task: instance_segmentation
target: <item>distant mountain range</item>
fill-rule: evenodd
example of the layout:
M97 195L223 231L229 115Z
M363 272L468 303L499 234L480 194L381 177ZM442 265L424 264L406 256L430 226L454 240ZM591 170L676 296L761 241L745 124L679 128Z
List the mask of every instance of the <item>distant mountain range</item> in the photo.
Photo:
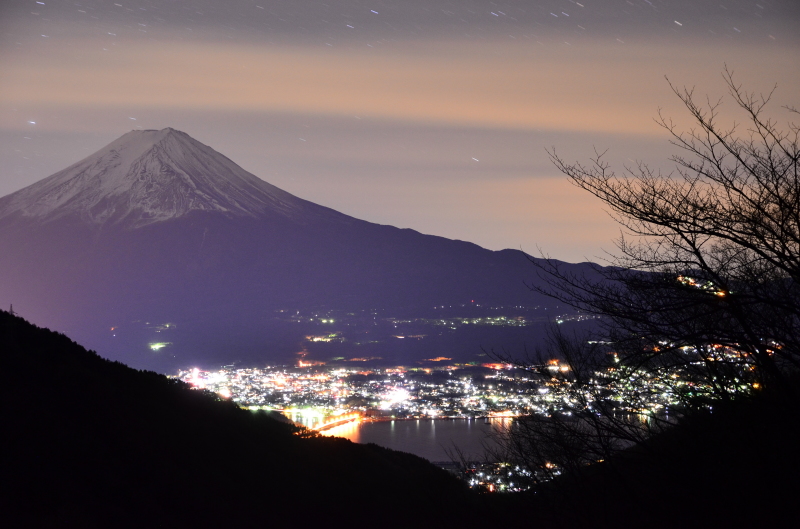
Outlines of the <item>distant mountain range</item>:
M280 311L320 308L350 310L378 308L401 313L428 310L433 306L467 303L553 306L554 301L534 295L523 282L538 280L527 255L518 250L490 251L473 244L362 221L291 195L249 173L224 156L182 132L169 128L129 132L85 159L26 188L0 198L0 301L33 321L64 332L109 357L140 367L164 371L194 361L223 364L234 358L265 362L292 348L291 339L270 325ZM164 338L164 350L147 346L145 338L132 330L137 326L156 330L177 329L181 339Z

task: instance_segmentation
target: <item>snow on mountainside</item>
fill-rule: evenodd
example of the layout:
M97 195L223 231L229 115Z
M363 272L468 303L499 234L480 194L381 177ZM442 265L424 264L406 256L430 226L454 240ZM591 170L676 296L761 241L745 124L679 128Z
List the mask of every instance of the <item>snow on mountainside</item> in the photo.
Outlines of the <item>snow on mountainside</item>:
M344 215L293 196L249 173L224 156L180 131L168 128L161 130L131 131L83 160L41 181L0 199L0 219L20 215L45 222L76 214L85 222L96 224L119 223L129 227L137 227L183 216L191 211L217 212L230 216L244 217L283 216L300 223L318 219L353 220Z

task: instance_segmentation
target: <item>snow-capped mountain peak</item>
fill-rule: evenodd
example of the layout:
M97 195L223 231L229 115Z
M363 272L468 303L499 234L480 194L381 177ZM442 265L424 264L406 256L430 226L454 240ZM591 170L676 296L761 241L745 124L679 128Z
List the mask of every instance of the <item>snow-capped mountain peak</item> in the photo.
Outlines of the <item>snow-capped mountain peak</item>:
M192 211L216 212L236 217L260 217L268 214L284 216L303 222L304 217L344 216L291 195L249 173L224 156L180 131L170 128L159 130L134 130L122 136L90 156L59 172L19 191L0 199L0 219L17 214L46 222L67 216L78 215L83 221L95 224L119 223L129 227L137 227L182 216Z

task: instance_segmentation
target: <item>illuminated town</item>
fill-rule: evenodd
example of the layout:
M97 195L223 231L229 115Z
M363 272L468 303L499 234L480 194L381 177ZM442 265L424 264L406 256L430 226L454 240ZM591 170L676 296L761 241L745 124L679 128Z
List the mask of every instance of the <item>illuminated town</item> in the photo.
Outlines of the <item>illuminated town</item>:
M407 368L403 367L360 369L306 365L301 361L299 367L273 367L236 369L229 366L212 372L195 369L180 371L177 377L196 387L210 390L249 409L276 409L307 427L319 430L342 415L358 412L365 418L468 418L510 416L551 409L559 403L546 386L540 387L529 372L506 364L450 365L439 368ZM431 360L448 360L443 357Z
M474 302L456 307L444 306L432 308L433 317L402 318L389 316L378 310L350 312L336 311L279 311L284 321L307 328L299 358L293 366L269 366L260 368L227 366L215 371L189 369L180 371L176 377L196 387L209 390L250 409L268 409L280 411L295 421L312 429L321 430L344 415L358 414L362 419L449 418L509 417L533 413L551 413L562 408L565 396L556 391L565 384L555 377L545 378L535 369L523 369L510 364L474 361L460 363L457 359L436 355L423 361L416 367L373 367L382 360L382 348L397 342L426 343L429 336L471 327L525 327L540 321L571 322L594 318L583 314L554 314L545 317L547 309L538 307L484 307ZM171 344L159 341L149 344L154 352ZM326 362L310 359L309 351L326 356ZM560 372L566 368L554 362L545 369ZM451 311L474 311L474 316L454 316ZM163 324L155 330L170 329L169 324Z
M214 392L250 410L274 410L310 430L321 432L348 422L417 419L481 419L508 418L532 414L570 413L588 404L601 393L619 409L644 414L653 414L680 404L680 393L689 390L699 393L706 389L694 383L687 373L677 370L661 373L631 371L609 367L605 372L598 372L589 385L579 388L572 383L568 366L553 360L544 365L521 367L503 363L450 364L439 367L336 367L301 361L295 366L277 366L258 368L239 368L227 366L215 371L192 369L180 371L177 377L197 388ZM473 487L493 491L515 491L527 489L532 481L529 471L503 463L477 463L459 470L461 476ZM442 364L452 359L440 357L428 361ZM735 355L735 351L724 351L719 354ZM618 376L624 370L625 377Z
M408 368L401 366L386 368L329 367L301 360L296 367L282 366L258 368L236 368L231 365L212 372L195 369L179 371L177 377L197 388L209 390L246 408L277 410L310 429L324 430L330 423L341 423L341 416L357 414L361 419L409 419L513 417L535 413L546 414L571 411L580 402L570 379L568 366L552 359L546 365L521 367L505 363L457 364L433 368ZM625 370L623 379L613 366L604 371L579 391L604 390L605 399L618 403L618 409L639 412L653 411L679 405L681 394L688 388L697 395L708 389L692 381L690 376L677 368L662 372ZM719 355L736 356L735 351L727 351ZM439 357L429 361L442 362L451 359Z
M547 383L538 385L531 373L507 364L484 364L480 365L450 365L439 368L408 368L402 367L366 369L334 368L312 365L236 369L228 366L216 371L187 370L179 372L178 377L196 387L212 391L251 410L276 410L297 423L320 432L347 422L370 420L437 419L470 419L511 416L560 408L563 403ZM463 479L473 488L490 492L526 490L532 482L528 470L501 463L485 463L473 462L466 465L439 463ZM448 358L430 359L441 362Z

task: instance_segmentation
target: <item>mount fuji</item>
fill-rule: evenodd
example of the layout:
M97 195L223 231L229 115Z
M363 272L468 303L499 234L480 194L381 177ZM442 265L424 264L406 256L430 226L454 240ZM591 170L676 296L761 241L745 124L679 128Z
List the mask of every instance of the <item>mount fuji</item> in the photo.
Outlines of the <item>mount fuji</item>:
M490 251L473 244L362 221L292 195L249 173L224 156L182 132L170 128L130 132L74 165L0 199L0 301L34 322L65 333L106 356L138 367L164 371L192 362L224 364L233 359L264 363L282 351L297 350L297 336L272 324L277 316L291 311L324 309L351 310L381 309L407 314L443 305L476 302L499 305L529 305L553 303L530 292L524 281L535 278L528 256L518 250ZM179 329L181 340L172 338L164 352L153 351L133 329L136 325L153 330Z
M0 220L17 215L45 223L72 216L97 227L113 226L131 229L183 217L193 212L218 213L230 218L265 218L277 216L303 223L324 220L335 222L346 220L346 216L295 197L245 171L227 158L180 131L167 128L162 130L131 131L92 155L70 167L0 200Z

